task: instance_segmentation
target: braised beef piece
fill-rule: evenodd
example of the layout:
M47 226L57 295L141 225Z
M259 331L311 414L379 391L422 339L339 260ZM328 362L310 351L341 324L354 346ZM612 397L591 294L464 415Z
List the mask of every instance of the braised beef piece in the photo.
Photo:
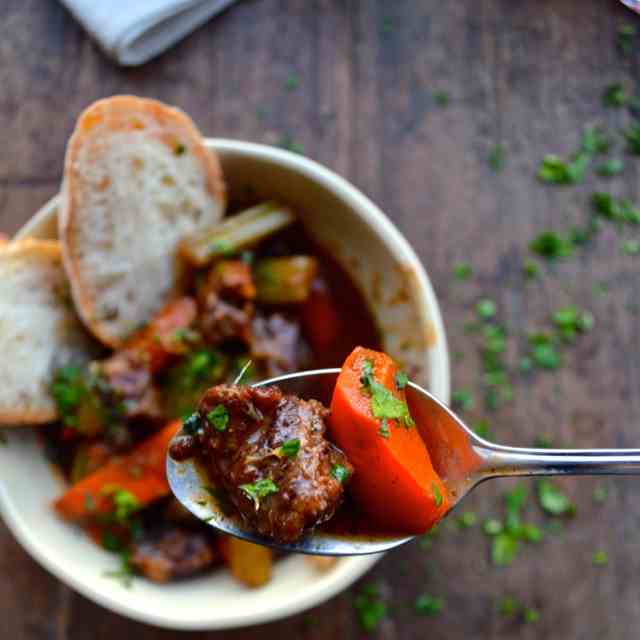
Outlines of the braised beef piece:
M257 314L252 322L253 340L251 346L251 358L264 370L266 377L273 377L293 371L302 370L310 368L313 360L312 352L302 336L299 323L289 318L282 313L277 312L267 316Z
M201 423L205 424L203 456L214 483L223 487L240 514L259 534L284 542L291 542L300 538L305 531L331 518L343 496L343 484L331 473L336 464L344 467L350 475L353 469L342 452L325 439L325 420L329 411L320 403L314 400L305 401L283 393L277 387L255 388L233 385L219 385L208 390L198 407Z
M161 420L163 416L158 393L154 387L148 359L144 353L130 350L122 350L104 361L93 364L93 372L96 376L98 391L105 406L112 409L118 418L129 419Z
M218 263L210 269L198 292L199 318L200 330L205 340L210 344L215 345L228 340L236 340L248 345L251 341L251 324L254 313L254 300L256 293L249 265L239 260L227 260Z
M139 573L151 580L157 582L164 583L174 579L190 577L211 567L219 559L212 539L206 532L194 531L176 527L162 530L153 537L142 542L133 544L130 552L129 561L132 567Z

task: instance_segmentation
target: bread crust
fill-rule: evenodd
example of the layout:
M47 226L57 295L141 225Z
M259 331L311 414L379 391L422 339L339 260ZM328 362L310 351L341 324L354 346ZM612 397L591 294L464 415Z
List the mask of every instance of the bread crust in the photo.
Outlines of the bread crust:
M158 101L129 95L122 95L102 99L89 106L80 116L68 144L65 158L61 205L58 216L59 234L62 245L63 261L70 281L73 298L82 321L101 342L113 348L121 347L127 336L114 334L98 316L96 309L99 302L97 295L90 291L91 277L84 274L79 259L80 248L78 238L78 230L82 225L91 223L80 202L81 194L84 186L79 159L83 148L98 131L101 136L117 132L146 130L154 139L159 140L168 146L175 145L177 140L187 148L189 154L196 158L202 169L208 194L224 209L226 202L226 191L219 159L216 154L205 146L201 135L191 119L179 109L168 106Z

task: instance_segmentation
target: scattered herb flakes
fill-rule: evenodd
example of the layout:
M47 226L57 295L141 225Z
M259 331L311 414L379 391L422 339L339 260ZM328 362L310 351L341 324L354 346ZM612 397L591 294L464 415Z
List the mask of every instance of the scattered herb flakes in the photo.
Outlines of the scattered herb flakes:
M473 431L480 437L484 439L491 439L491 433L489 423L486 419L480 419L475 422L472 426Z
M581 146L583 151L590 154L597 154L606 153L609 149L610 141L600 127L589 126L584 129Z
M495 302L493 300L485 298L479 301L476 306L476 313L479 318L486 320L493 318L496 315L497 309Z
M616 44L621 53L625 56L630 56L633 50L633 41L636 35L636 29L632 24L624 23L619 25L616 35Z
M539 277L540 273L540 268L537 262L530 259L525 259L523 263L523 273L526 279L533 280Z
M489 166L496 174L503 170L506 163L506 148L504 144L497 143L491 147L487 155L487 161Z
M456 279L460 281L465 281L469 279L473 274L473 270L472 266L468 263L464 262L459 262L454 265L453 269L453 273Z
M336 463L331 469L331 475L337 480L341 483L346 482L350 475L348 469L342 465Z
M624 164L622 160L613 158L604 162L597 166L596 171L597 174L603 177L612 177L618 175L624 171Z
M524 356L520 358L518 365L519 371L522 373L526 373L530 372L533 368L533 363L532 359L528 356Z
M79 426L77 414L78 410L88 394L82 370L78 367L74 366L67 366L61 368L56 371L51 385L50 392L56 404L60 416L64 425L75 428Z
M483 526L483 531L486 535L491 537L496 536L502 533L504 529L504 525L500 520L493 518L489 518L484 521Z
M533 623L537 622L540 618L540 613L536 610L532 608L525 608L523 611L523 619L525 623Z
M497 608L498 612L502 615L506 616L510 616L514 614L520 607L519 603L515 599L511 597L503 597L499 602Z
M636 155L640 155L640 123L636 122L629 126L624 133L627 144L627 149L631 154Z
M526 542L531 543L537 543L541 541L543 537L543 533L541 529L537 526L532 524L524 524L521 531L522 537Z
M547 334L540 333L538 334L533 334L529 336L530 352L530 357L532 362L536 367L549 370L554 370L560 367L562 363L561 355L557 349L552 337Z
M595 566L604 566L608 564L608 557L607 553L603 550L599 550L594 552L592 556L592 564Z
M606 295L609 293L610 289L609 285L604 282L598 282L593 287L593 291L594 295L601 297Z
M567 340L573 339L578 333L582 333L588 331L593 328L595 320L593 316L590 312L577 309L575 306L567 306L556 311L552 316L552 321L561 337Z
M438 485L436 483L432 483L432 493L434 501L435 506L438 508L442 505L443 501L443 497L440 490Z
M450 101L450 97L449 93L443 90L437 90L433 92L433 98L435 103L439 106L444 107L448 105Z
M386 439L388 439L390 435L389 429L388 422L385 418L381 422L381 424L378 432L380 436Z
M603 483L598 483L593 491L593 500L597 503L604 503L608 499L609 493L609 489L607 485Z
M636 255L640 253L640 242L636 241L626 241L621 244L620 251L625 255Z
M573 244L567 239L562 237L559 233L552 231L544 231L537 236L530 244L530 248L533 253L548 260L554 260L564 258L570 256L573 252Z
M537 176L540 181L546 184L566 185L575 184L581 182L591 159L591 154L584 152L580 152L571 157L571 161L565 161L555 154L549 154L544 157L538 169Z
M374 631L378 625L387 615L387 607L380 597L379 588L375 585L371 584L365 586L355 598L354 603L358 621L363 630L367 632Z
M492 561L495 566L503 567L512 564L519 550L519 542L516 537L506 533L501 533L494 537L491 549L491 557Z
M134 572L129 560L128 554L126 552L122 554L120 567L115 570L106 571L103 573L104 577L115 579L125 588L130 589L133 583Z
M407 385L409 381L407 374L403 371L398 371L395 376L395 385L398 390L404 390Z
M604 192L595 192L592 197L592 205L597 214L601 217L611 221L635 225L640 224L640 209L636 208L630 200L626 199L616 199L611 194Z
M537 486L537 494L540 507L547 513L552 516L571 515L575 514L575 507L568 497L550 480L543 479L538 481Z
M137 497L129 491L124 489L118 488L111 495L115 509L114 516L116 521L122 523L128 522L132 515L140 509L141 505Z
M286 441L277 449L277 453L278 457L294 458L298 455L300 448L301 443L299 438L294 438Z
M295 141L289 135L285 135L280 137L276 145L288 151L302 155L304 154L304 147L302 144Z
M458 525L461 529L466 529L474 527L477 523L478 519L476 513L467 511L461 514L457 517L456 521Z
M284 86L287 91L293 91L298 87L299 83L299 77L294 73L290 73L286 79Z
M240 489L251 499L254 501L256 511L259 508L261 499L278 492L278 486L269 478L262 479L250 484L244 484L240 485Z
M603 106L616 108L624 106L627 100L627 95L621 83L615 83L605 88L602 97L602 102Z
M381 33L386 35L387 34L391 33L393 29L393 20L390 16L386 16L382 18L381 31Z
M474 401L472 392L468 389L460 389L452 393L452 403L454 407L462 411L466 411L472 409L474 405Z
M367 359L362 366L362 375L360 379L364 392L370 396L371 400L371 412L375 418L383 420L395 420L403 424L407 429L416 425L411 416L406 402L397 397L388 389L383 385L376 381L373 376L373 363Z
M441 613L445 605L444 598L431 596L427 594L422 594L415 599L414 608L417 614L425 616L432 616Z
M549 436L544 434L540 434L535 437L533 444L534 448L548 449L553 448L554 444L553 439Z
M229 414L225 406L221 404L217 404L212 410L207 413L207 422L217 431L222 432L226 430L229 420Z

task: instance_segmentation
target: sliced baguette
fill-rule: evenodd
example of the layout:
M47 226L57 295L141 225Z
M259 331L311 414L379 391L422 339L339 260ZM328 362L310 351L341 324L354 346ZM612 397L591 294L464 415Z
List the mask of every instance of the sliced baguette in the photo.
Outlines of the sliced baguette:
M55 369L71 363L84 363L94 354L96 345L80 322L73 308L67 280L62 264L60 244L56 241L48 241L28 239L0 246L0 373L0 424L8 425L45 423L54 420L57 412L49 391Z
M212 226L222 217L226 202L225 189L218 157L207 148L193 122L183 112L156 101L129 96L116 96L95 102L80 117L67 147L59 224L64 262L71 284L73 297L82 320L101 341L114 348L122 345L127 336L148 322L172 294L179 280L176 246L184 236Z

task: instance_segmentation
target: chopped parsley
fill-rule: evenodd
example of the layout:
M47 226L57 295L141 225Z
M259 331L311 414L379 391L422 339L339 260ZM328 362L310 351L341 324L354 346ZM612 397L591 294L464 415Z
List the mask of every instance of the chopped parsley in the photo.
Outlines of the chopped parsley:
M540 274L540 268L538 264L534 261L530 259L526 259L523 263L523 274L528 280L532 280L537 278Z
M300 438L294 438L284 442L277 450L277 454L279 457L294 458L298 455L300 448Z
M339 464L335 464L331 469L330 473L338 482L343 483L347 481L350 475L348 469L344 466Z
M621 53L625 56L631 55L633 48L633 41L636 35L636 27L628 23L624 23L619 25L616 36L616 43Z
M568 340L572 339L578 334L590 330L594 325L594 319L592 314L587 311L582 311L573 306L568 306L558 310L552 315L552 320L562 338Z
M608 557L607 553L603 550L599 550L594 552L592 556L592 564L595 566L604 566L608 564Z
M619 83L615 83L606 88L602 96L602 104L606 107L613 107L615 108L624 106L627 101L627 96L623 86Z
M633 123L625 132L625 136L627 143L627 149L631 154L636 155L640 155L640 123Z
M207 421L216 431L222 432L226 430L229 420L229 414L225 406L221 404L217 404L212 410L207 413Z
M501 599L499 603L497 608L499 613L505 616L510 616L514 614L520 606L518 602L514 598L510 597L506 597Z
M488 421L485 419L480 419L473 424L472 428L476 435L484 439L491 439L491 434L490 427Z
M63 424L70 427L76 427L80 426L78 420L77 411L88 393L82 370L78 367L74 366L67 366L57 370L54 376L50 391L55 402Z
M194 412L184 420L182 425L184 432L188 435L195 435L201 427L201 422L199 414L196 412Z
M559 368L562 363L562 358L556 346L552 337L547 334L534 334L529 336L529 342L531 350L530 357L531 361L536 367L549 370L553 370Z
M472 409L474 405L474 401L472 392L468 389L461 389L453 392L451 397L452 397L452 405L462 411L466 411Z
M640 242L636 241L626 241L622 243L620 248L622 253L625 255L636 255L640 253Z
M378 625L387 615L387 608L380 596L379 590L376 585L371 584L365 586L355 598L354 603L358 621L363 630L367 632L374 631Z
M525 608L523 611L523 619L525 623L534 623L538 621L540 617L540 615L538 611L532 608Z
M497 309L495 302L493 300L485 298L479 301L476 306L476 313L481 319L488 320L496 315Z
M487 157L487 161L490 168L496 173L502 172L506 162L506 148L504 144L496 144L490 148Z
M396 420L402 423L405 427L409 428L415 425L406 403L398 398L388 389L383 385L375 381L373 374L373 363L369 360L365 360L362 364L362 368L361 383L365 392L371 399L370 405L373 416L378 419L385 420Z
M124 489L118 488L111 495L115 509L114 516L116 521L122 523L128 522L132 515L139 510L141 506L139 501L136 496L129 491Z
M445 602L443 598L431 596L426 594L422 594L416 598L414 605L415 612L420 615L429 616L436 615L442 612Z
M530 247L532 252L548 260L554 260L570 256L573 252L573 244L556 232L552 231L546 231L541 233L531 242Z
M466 529L474 527L478 522L477 515L473 512L466 511L459 516L456 521L458 525L461 529Z
M299 84L299 80L298 76L294 73L290 73L285 82L285 89L288 91L292 91L297 88Z
M436 104L443 107L448 105L450 101L450 97L449 93L443 90L437 90L433 92L433 97Z
M624 171L624 164L622 160L618 159L612 158L600 164L596 169L597 174L603 177L611 177L619 174Z
M607 484L600 483L596 485L593 491L593 498L595 502L600 503L604 503L607 499L609 495L609 490Z
M592 157L588 152L579 152L573 156L571 160L567 162L563 161L558 155L550 154L545 156L538 169L537 176L540 181L547 184L567 185L571 184L575 184L581 181Z
M434 500L435 507L438 508L442 505L443 501L443 497L441 493L440 489L436 483L432 483L432 493Z
M395 382L397 390L404 390L407 385L409 381L407 374L403 371L398 371L395 376Z
M584 129L581 146L583 151L590 154L598 154L605 153L609 150L610 142L600 127L589 126Z
M489 518L484 521L483 526L483 531L486 535L491 537L496 536L502 533L504 529L504 525L500 520L493 518Z
M463 262L459 262L454 265L453 269L453 273L456 279L462 281L468 280L473 274L473 270L472 266L468 263Z
M519 550L519 543L517 538L505 532L495 536L491 549L491 557L492 561L495 566L503 567L512 564Z
M280 137L277 144L280 147L291 152L296 153L302 155L304 154L304 147L302 144L295 141L289 136L285 135Z
M575 513L575 507L567 496L554 484L549 480L544 479L537 482L537 490L538 501L542 509L547 513L553 516L567 515L571 515Z
M257 511L260 505L260 500L274 493L278 493L278 487L271 479L268 478L262 479L250 484L244 484L240 485L240 489L251 499L255 502L254 503Z
M592 197L592 204L597 214L601 217L611 221L635 225L640 224L640 209L636 208L630 200L626 199L616 199L611 194L604 192L595 192Z
M390 435L389 429L388 422L385 418L381 421L381 425L378 432L380 436L386 439L388 439Z
M130 563L128 553L124 552L122 554L120 567L115 570L106 571L102 574L106 577L114 579L121 583L123 587L128 589L131 588L133 582L134 574L133 568Z

